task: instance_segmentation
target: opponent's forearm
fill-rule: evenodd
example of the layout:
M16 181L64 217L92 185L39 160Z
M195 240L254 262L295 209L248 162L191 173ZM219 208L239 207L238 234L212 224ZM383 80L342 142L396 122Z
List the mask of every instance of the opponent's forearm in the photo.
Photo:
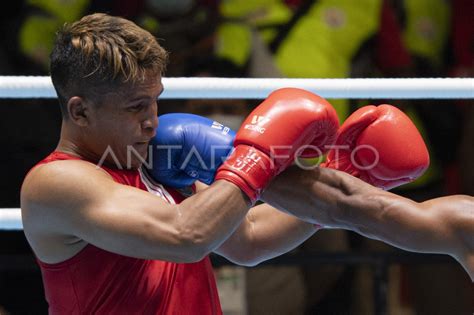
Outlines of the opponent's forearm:
M311 223L320 224L326 227L339 228L346 228L340 223L338 218L342 215L341 205L346 198L351 195L351 186L346 184L340 174L334 170L317 168L313 170L306 171L295 166L289 168L275 179L272 182L262 195L262 199L267 203L280 210L293 215L303 220Z
M318 229L313 224L302 221L295 217L279 211L267 204L262 204L255 207L251 208L245 219L237 230L216 252L221 255L238 264L251 266L285 253L295 248L315 233Z
M324 168L307 171L293 167L289 169L273 182L263 195L265 201L278 209L294 215L308 222L317 223L330 228L340 228L354 231L368 237L381 240L402 248L413 250L417 248L422 248L426 237L425 233L428 228L425 223L422 230L420 223L414 224L414 222L428 222L419 217L423 214L418 211L417 203L374 187L360 180L342 172Z

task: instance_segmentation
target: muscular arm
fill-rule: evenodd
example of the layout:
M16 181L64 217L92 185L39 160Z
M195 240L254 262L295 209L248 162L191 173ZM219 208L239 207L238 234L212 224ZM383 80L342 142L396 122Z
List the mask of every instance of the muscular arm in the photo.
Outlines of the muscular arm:
M27 177L22 188L21 200L22 216L25 232L28 239L38 257L46 262L55 263L66 259L76 254L67 250L77 243L85 242L116 253L134 257L186 262L197 261L215 249L232 234L245 216L249 207L248 200L236 186L225 181L217 181L207 189L187 199L178 205L168 204L159 197L138 189L116 183L107 173L84 161L59 161L35 168Z
M240 265L253 266L263 261L276 257L289 251L295 248L302 243L316 232L317 228L312 224L302 221L295 217L279 211L267 204L261 204L250 209L250 210L239 227L215 252Z
M451 255L460 262L474 280L474 198L469 196L455 196L439 198L419 203L373 187L347 174L329 169L317 169L307 172L297 168L290 168L275 179L263 195L265 201L278 209L292 214L308 222L319 223L327 227L352 230L368 237L377 239L406 250L429 253L442 253Z

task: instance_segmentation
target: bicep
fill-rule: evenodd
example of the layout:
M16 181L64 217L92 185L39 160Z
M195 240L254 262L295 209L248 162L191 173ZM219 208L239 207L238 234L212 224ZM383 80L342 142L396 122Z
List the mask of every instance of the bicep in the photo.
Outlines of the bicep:
M176 208L150 193L131 187L110 182L94 192L95 196L92 201L78 205L74 214L65 217L65 226L70 226L75 235L85 241L113 252L133 257L175 260L181 259L178 245L182 245L176 223Z
M109 251L132 257L176 260L180 260L181 252L177 249L181 241L175 225L176 211L174 206L149 193L136 188L119 184L115 182L104 172L88 165L76 165L75 168L61 169L61 165L51 166L48 171L36 175L26 187L23 196L22 205L25 227L30 232L39 235L70 235Z
M432 213L432 217L436 219L436 224L440 226L438 233L443 240L447 252L456 255L463 255L467 252L474 252L474 198L466 195L455 195L453 196L441 197L423 202L421 205L424 210Z

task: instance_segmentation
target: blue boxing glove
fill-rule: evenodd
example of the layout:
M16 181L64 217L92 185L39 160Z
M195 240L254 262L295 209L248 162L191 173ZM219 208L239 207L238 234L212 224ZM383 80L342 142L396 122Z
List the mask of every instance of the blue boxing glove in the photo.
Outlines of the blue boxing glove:
M160 116L157 131L155 137L151 139L150 144L152 148L151 166L146 170L155 181L174 188L183 188L191 185L197 180L209 184L213 182L216 170L231 152L235 133L230 128L208 118L192 114L173 113Z

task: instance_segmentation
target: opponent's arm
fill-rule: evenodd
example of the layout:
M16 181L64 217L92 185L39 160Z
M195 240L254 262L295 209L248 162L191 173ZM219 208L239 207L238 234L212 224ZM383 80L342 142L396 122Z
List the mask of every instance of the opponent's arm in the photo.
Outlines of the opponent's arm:
M367 237L377 239L406 250L428 253L441 253L450 255L459 261L474 280L474 198L469 196L455 196L439 198L419 203L379 189L345 173L329 169L319 168L307 172L292 166L274 180L262 196L264 200L279 209L291 213L308 222L318 223L329 228L340 228L354 231ZM294 189L294 187L305 187L305 189Z
M240 225L236 230L215 252L220 255L239 265L253 266L261 262L281 255L297 247L315 233L319 229L313 224L305 222L293 216L282 212L267 204L261 204L251 208Z

